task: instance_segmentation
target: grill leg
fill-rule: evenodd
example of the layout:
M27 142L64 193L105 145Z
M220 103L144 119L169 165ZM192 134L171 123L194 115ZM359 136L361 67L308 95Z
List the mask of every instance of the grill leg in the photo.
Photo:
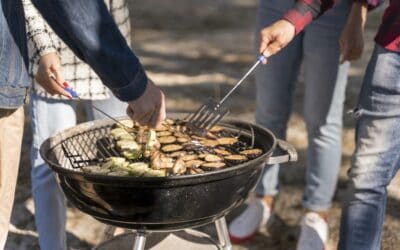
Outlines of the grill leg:
M135 236L133 250L143 250L145 249L146 235L144 232L136 231L135 234Z
M215 224L217 232L220 245L221 246L223 250L231 250L232 248L232 246L230 240L227 226L226 222L225 217L223 217L215 221Z

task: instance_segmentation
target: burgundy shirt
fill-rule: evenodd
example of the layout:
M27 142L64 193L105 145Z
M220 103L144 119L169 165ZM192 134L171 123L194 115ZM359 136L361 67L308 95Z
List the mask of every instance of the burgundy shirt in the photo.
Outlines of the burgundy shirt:
M390 0L390 3L383 16L381 25L375 38L375 41L381 46L391 51L400 52L400 0ZM296 30L296 34L302 31L306 25L310 23L313 20L317 18L334 5L335 0L297 0L293 8L288 11L283 17L294 25ZM354 1L368 3L369 9L372 9L378 6L384 2L384 0L352 0Z

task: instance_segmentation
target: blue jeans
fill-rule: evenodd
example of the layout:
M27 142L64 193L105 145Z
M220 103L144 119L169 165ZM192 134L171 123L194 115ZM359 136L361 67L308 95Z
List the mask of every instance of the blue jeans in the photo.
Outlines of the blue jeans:
M338 40L349 11L349 1L338 1L336 6L310 25L285 48L277 54L270 58L267 65L261 67L256 71L257 99L256 122L268 128L279 138L285 138L288 120L292 110L292 99L301 64L303 64L305 88L304 107L304 117L308 134L308 142L306 184L303 202L304 207L316 211L321 211L329 209L336 185L341 156L341 138L343 106L347 81L348 63L339 65L339 58L340 54ZM258 21L257 36L260 29L279 19L286 10L293 4L293 0L266 0L261 2L258 12ZM279 166L275 165L265 169L255 192L260 196L278 194L278 180ZM257 44L260 39L256 37Z
M368 66L359 98L359 103L354 115L357 119L356 132L356 147L348 174L350 179L348 196L343 206L340 233L339 249L364 250L375 250L380 249L381 235L385 212L387 196L387 187L397 172L400 166L400 53L388 51L378 45L376 45Z
M31 123L33 134L33 142L31 148L31 160L32 170L31 174L32 182L32 191L35 207L35 220L37 229L39 233L39 241L41 250L66 250L66 234L65 230L66 214L66 207L64 195L57 184L56 179L52 171L40 156L39 151L40 146L43 141L55 133L77 124L76 109L78 101L44 99L35 95L31 95L30 111L31 113ZM114 116L121 116L125 114L127 104L119 101L115 97L105 100L92 101L95 105ZM90 101L79 101L84 105L88 120L105 118L104 116L91 108Z

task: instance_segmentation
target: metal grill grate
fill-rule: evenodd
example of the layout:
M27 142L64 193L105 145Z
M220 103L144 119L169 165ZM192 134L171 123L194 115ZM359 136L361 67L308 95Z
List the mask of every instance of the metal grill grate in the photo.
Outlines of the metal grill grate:
M57 152L57 160L63 168L68 168L79 169L85 166L95 165L106 161L107 157L121 156L115 146L115 141L110 134L113 124L109 124L102 126L94 126L80 131L68 134L60 133L60 142L52 149ZM238 152L248 147L253 147L255 138L254 137L254 129L249 125L249 130L225 124L222 126L226 129L221 136L237 137L239 138L239 142L236 148L230 148L234 152ZM207 152L208 149L193 142L188 146L192 151Z
M100 128L91 129L81 133L72 136L65 139L61 141L61 147L65 157L68 159L73 169L74 168L81 168L81 167L100 163L105 161L107 157L117 156L121 156L115 148L115 141L110 135L111 126L98 127Z

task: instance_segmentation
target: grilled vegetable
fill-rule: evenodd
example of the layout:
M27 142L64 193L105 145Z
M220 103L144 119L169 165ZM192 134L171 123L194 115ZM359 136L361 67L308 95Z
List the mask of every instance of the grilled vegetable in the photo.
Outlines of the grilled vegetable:
M158 132L163 131L167 131L168 130L168 126L164 124L162 124L160 125L154 130Z
M151 168L154 169L159 169L172 168L174 165L173 159L168 157L167 157L159 152L156 152L152 155L151 160Z
M113 137L114 138L117 140L122 136L125 136L130 134L127 131L122 128L115 128L113 129L112 129L110 133Z
M116 127L121 128L121 124L125 126L125 128L132 128L132 130L134 126L134 122L130 119L126 119L128 120L122 120L118 121L122 124L115 123Z
M216 125L212 127L209 131L211 132L218 133L222 131L223 131L223 127Z
M206 137L212 139L218 139L218 137L214 134L211 132L207 132Z
M173 130L177 132L186 132L186 127L185 126L177 125L173 127Z
M202 169L209 171L211 171L219 169L224 167L227 165L223 162L206 162L208 163L203 163L201 166Z
M238 139L233 137L221 137L223 138L218 138L217 140L220 145L230 145L234 144L238 142Z
M161 149L162 151L167 153L172 152L178 151L182 149L183 147L181 145L173 144L168 144L170 145L163 146Z
M211 154L207 154L204 158L206 162L219 162L224 160L220 157L216 155Z
M201 141L205 139L204 137L196 136L197 135L192 135L191 138L198 141Z
M187 154L187 152L185 151L178 151L174 152L168 155L171 156L169 157L177 158L181 157Z
M137 163L132 163L127 166L129 174L133 176L141 176L145 174L146 172L150 170L149 165L147 163L141 162L135 162Z
M153 169L149 169L149 170L145 172L143 176L148 177L162 177L166 176L166 170L164 169L157 170Z
M121 152L122 156L123 156L127 159L130 160L134 160L138 159L142 157L142 152L139 150L126 150Z
M111 157L100 167L104 168L113 169L121 168L125 168L125 167L130 164L124 159L126 158L118 157Z
M159 137L158 140L161 144L172 144L172 143L176 142L177 138L176 140L176 137L172 136L165 136L163 137Z
M249 159L254 159L260 156L261 154L262 156L263 151L261 149L255 148L254 149L250 149L241 151L240 154L244 155Z
M205 162L201 160L193 160L185 162L185 166L188 168L197 168L201 166L201 165Z
M132 151L135 150L140 151L141 149L141 148L138 143L137 143L133 140L120 140L116 142L116 144L117 148L122 151L128 150Z
M203 146L208 147L215 147L219 145L219 142L216 140L203 140L200 142Z
M186 168L185 163L182 159L178 159L175 163L172 169L172 173L175 174L182 174L186 172Z
M159 148L160 146L160 144L157 138L155 130L151 129L147 131L147 135L146 144L144 145L144 149L143 156L146 158L150 157L153 151Z
M189 174L200 174L205 173L203 172L205 171L200 168L192 168L194 169L189 169Z
M174 132L174 136L177 137L182 137L187 138L190 137L186 134L181 132Z
M151 129L148 132L148 136L147 141L145 147L146 150L153 150L157 144L158 143L156 134L155 130Z
M209 154L202 153L197 156L202 159L203 159Z
M197 155L193 154L188 154L183 156L180 158L184 161L188 161L195 160L199 157Z
M228 162L235 165L238 164L240 164L244 162L248 161L247 157L243 155L240 155L236 154L234 155L224 156L226 157L224 159Z
M226 156L230 155L232 154L228 151L223 149L214 149L214 152L219 155Z
M164 122L164 124L173 125L175 124L175 121L171 119L165 119Z
M144 130L146 129L142 127L139 127L136 138L137 143L142 144L146 144L148 139L148 131Z
M128 133L124 134L120 136L119 136L117 140L135 140L135 135L132 133Z
M184 137L178 137L177 140L179 143L185 143L189 142L189 139Z
M156 133L158 137L160 137L169 136L173 133L169 131L161 131Z

